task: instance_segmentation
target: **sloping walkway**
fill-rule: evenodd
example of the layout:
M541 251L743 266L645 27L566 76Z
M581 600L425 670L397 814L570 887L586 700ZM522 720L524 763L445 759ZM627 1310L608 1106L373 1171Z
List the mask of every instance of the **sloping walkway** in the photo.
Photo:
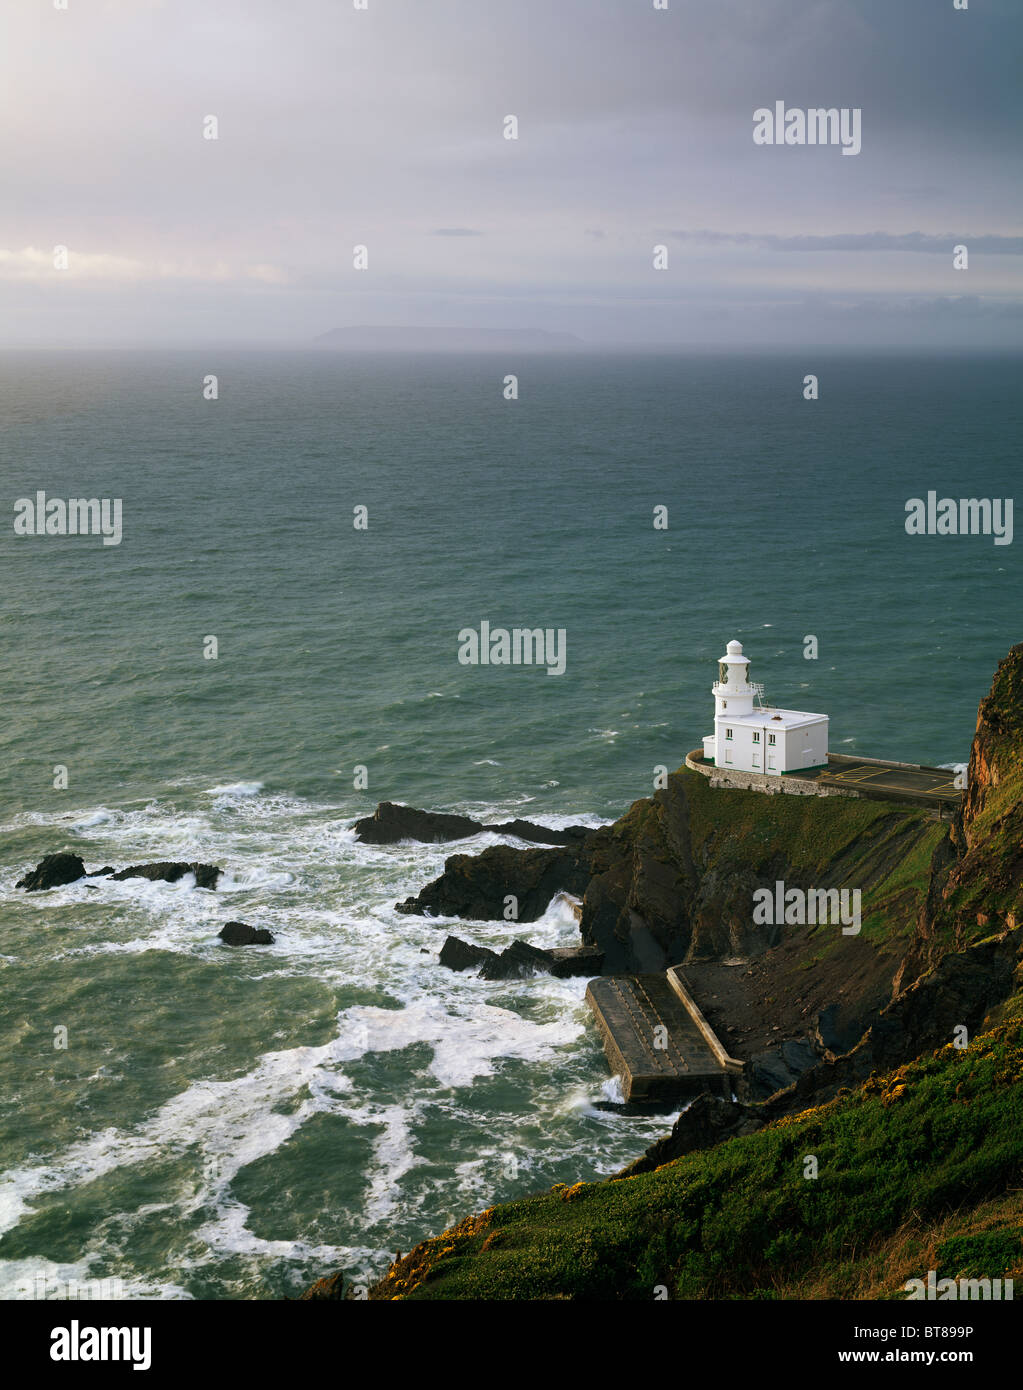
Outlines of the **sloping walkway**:
M728 1057L678 977L669 973L598 977L590 982L586 997L594 1013L612 1071L621 1078L625 1102L633 1103L670 1101L708 1089L729 1097L731 1093L730 1073L742 1066Z

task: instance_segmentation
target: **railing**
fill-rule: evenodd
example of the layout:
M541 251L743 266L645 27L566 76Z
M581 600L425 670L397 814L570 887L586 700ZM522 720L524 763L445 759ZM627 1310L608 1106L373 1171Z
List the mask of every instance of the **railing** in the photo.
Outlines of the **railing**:
M753 693L762 703L765 692L765 686L761 684L747 683L746 688L735 689L731 688L727 683L719 681L715 681L712 686L712 691L715 692L721 691L736 694L744 694Z

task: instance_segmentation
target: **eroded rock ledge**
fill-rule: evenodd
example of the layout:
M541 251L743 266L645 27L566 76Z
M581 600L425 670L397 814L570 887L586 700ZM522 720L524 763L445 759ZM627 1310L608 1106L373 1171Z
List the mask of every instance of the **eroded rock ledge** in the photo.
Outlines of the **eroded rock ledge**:
M358 839L364 843L389 844L410 840L428 843L442 843L471 837L481 833L513 836L528 841L550 845L568 845L578 843L591 832L585 827L573 826L558 830L520 819L488 825L468 817L453 814L425 811L404 805L385 801L380 803L373 815L356 821L354 826Z
M215 889L222 870L218 867L198 862L164 861L146 865L133 865L116 872L109 866L88 873L80 856L65 852L45 856L36 867L21 878L15 886L29 892L41 891L75 882L85 877L108 876L119 882L131 878L143 878L153 881L176 882L189 873L194 874L198 888Z
M548 949L535 947L519 939L500 952L466 942L454 936L448 936L440 953L440 963L456 971L479 969L480 978L491 980L522 978L544 972L559 978L599 975L604 958L599 951L586 946Z

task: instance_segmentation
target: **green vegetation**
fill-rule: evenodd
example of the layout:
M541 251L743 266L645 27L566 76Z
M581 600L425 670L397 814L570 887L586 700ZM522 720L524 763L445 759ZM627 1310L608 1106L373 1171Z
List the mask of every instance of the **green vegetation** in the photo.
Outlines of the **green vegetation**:
M901 1297L905 1279L927 1274L921 1258L935 1258L935 1231L943 1238L936 1258L979 1277L1000 1277L1022 1267L1021 1234L1020 1170L1023 1157L1023 1026L1009 1023L985 1034L964 1051L950 1045L829 1103L634 1178L556 1187L548 1193L494 1208L417 1247L370 1293L373 1298L452 1299L652 1299L660 1286L674 1299L833 1296ZM877 1277L879 1260L891 1282L867 1292ZM816 1157L819 1177L804 1177L805 1159ZM979 1218L996 1227L970 1235Z
M926 810L864 799L801 797L713 787L701 774L685 769L670 775L667 788L653 798L636 802L614 828L619 843L643 850L652 859L681 868L688 861L714 870L722 881L783 878L791 886L860 888L863 893L863 938L878 946L907 942L913 936L927 892L936 851L948 841L949 825L934 821Z
M1015 1229L999 1229L972 1235L957 1236L942 1242L937 1251L937 1278L994 1278L1010 1272L1023 1261L1023 1228Z

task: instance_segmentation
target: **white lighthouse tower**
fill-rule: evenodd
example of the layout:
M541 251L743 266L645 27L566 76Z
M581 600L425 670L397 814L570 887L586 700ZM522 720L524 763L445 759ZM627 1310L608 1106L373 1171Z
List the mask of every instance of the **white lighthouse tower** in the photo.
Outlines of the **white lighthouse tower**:
M743 655L742 644L735 640L728 642L725 656L719 659L718 678L711 687L715 697L715 727L725 715L735 716L752 714L754 696L763 693L762 688L751 685L748 678L750 660Z
M772 775L827 766L829 716L779 708L763 703L764 687L749 681L749 658L744 655L741 643L734 640L728 643L725 655L718 660L718 677L712 687L715 703L714 734L703 739L704 758L719 768Z

